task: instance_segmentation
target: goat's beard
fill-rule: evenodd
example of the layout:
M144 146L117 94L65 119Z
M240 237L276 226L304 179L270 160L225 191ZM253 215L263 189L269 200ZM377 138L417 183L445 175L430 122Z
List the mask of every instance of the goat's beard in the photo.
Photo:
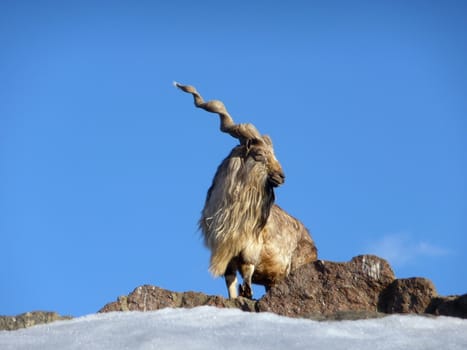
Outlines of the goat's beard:
M265 166L250 159L245 160L240 157L228 157L219 167L209 190L200 222L200 227L204 235L205 244L212 252L210 271L216 276L223 274L230 259L239 254L245 247L246 242L259 239L259 233L266 223L272 206L274 202L274 192Z

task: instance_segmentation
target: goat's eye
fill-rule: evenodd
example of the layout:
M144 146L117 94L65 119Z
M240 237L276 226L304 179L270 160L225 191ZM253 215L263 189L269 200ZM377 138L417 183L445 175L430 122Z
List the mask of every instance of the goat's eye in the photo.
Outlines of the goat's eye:
M254 160L258 162L264 162L266 158L264 154L260 152L256 153L254 153L253 156Z

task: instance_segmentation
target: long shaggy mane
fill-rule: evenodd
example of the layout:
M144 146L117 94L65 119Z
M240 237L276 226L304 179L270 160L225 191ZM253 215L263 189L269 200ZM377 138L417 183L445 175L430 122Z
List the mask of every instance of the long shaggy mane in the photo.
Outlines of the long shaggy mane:
M237 146L221 164L218 169L208 192L205 204L199 224L204 237L205 244L211 251L210 272L215 276L223 275L230 260L237 255L249 245L260 243L260 232L266 223L272 206L274 202L274 192L267 180L267 172L265 168L251 159L244 157L245 146Z

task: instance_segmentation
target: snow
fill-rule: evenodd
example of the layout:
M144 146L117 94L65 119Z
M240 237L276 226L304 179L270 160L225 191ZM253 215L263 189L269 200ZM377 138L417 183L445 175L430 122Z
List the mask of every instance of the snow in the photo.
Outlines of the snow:
M405 315L394 315L379 319L351 321L331 321L321 322L302 319L293 319L266 313L248 313L233 309L220 309L212 307L198 307L191 309L167 309L151 312L120 312L90 315L67 321L62 321L14 331L0 331L0 349L61 349L65 350L78 349L98 350L103 349L234 349L359 349L363 350L388 349L444 349L467 349L467 320L447 317L429 317Z

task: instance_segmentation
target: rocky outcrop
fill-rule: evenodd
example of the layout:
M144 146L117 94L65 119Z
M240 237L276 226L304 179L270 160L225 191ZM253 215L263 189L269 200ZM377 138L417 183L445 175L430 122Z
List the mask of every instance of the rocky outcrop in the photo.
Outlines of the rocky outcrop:
M355 257L348 262L340 263L320 260L300 267L280 283L270 289L261 299L257 301L241 298L231 300L218 296L212 296L197 292L174 292L150 285L145 285L137 288L127 296L120 296L117 301L105 305L99 312L120 311L145 311L156 310L167 307L193 307L207 305L228 308L236 308L251 312L270 312L291 317L303 317L319 320L330 320L355 319L379 317L393 313L408 313L446 315L467 318L467 295L459 297L439 297L431 281L421 278L396 279L390 265L384 260L376 256L364 255Z
M0 316L0 330L13 330L30 327L35 325L53 322L59 320L66 320L72 318L69 316L61 316L55 312L35 311L21 314L17 316Z
M236 308L250 312L270 312L292 317L303 317L319 320L334 320L372 318L394 313L411 313L440 315L467 318L467 295L443 297L438 295L432 282L424 278L396 279L390 265L384 260L376 256L362 255L343 263L319 260L303 266L293 272L280 283L273 287L258 301L240 297L236 299L226 299L220 296L207 295L199 292L175 292L149 285L144 285L137 288L127 296L121 296L115 301L107 304L98 312L125 311L151 311L169 307L174 308L188 308L205 305L226 308ZM68 318L52 312L34 312L15 316L0 316L0 330L11 330Z
M387 313L426 313L428 307L437 294L435 287L430 280L423 278L410 278L406 279L398 279L394 281L381 293L380 300L378 307L379 311Z
M467 294L463 294L465 295L459 296L436 297L432 299L430 304L427 308L426 312L435 315L452 316L454 317L467 318Z
M190 308L198 306L213 306L225 308L238 308L245 311L255 312L256 301L240 297L236 299L226 299L220 296L212 296L197 292L174 292L150 285L144 285L137 288L127 296L121 296L115 301L104 306L99 312L124 311L151 311L169 307L172 308Z
M352 311L367 312L379 312L378 307L380 294L395 280L394 274L388 263L383 259L370 255L364 255L353 258L350 262L340 263L319 260L301 267L292 273L283 281L271 289L258 303L258 310L272 312L282 315L294 317L308 317L315 318L319 315L329 316L339 313Z

